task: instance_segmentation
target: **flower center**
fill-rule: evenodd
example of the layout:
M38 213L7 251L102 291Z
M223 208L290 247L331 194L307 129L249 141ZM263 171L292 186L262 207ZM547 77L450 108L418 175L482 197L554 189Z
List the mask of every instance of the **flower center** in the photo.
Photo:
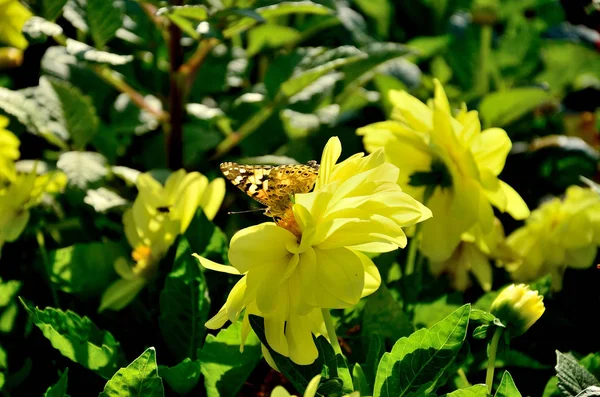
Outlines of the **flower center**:
M294 216L293 211L290 207L284 214L283 216L275 221L277 225L289 231L296 236L298 242L300 242L302 237L302 232Z

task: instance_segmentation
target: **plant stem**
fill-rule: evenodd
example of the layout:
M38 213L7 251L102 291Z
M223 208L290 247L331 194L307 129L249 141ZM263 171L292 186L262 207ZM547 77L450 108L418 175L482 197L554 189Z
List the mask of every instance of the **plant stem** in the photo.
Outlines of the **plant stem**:
M499 341L503 331L503 327L496 327L494 334L490 343L489 352L488 362L486 374L486 384L488 389L488 393L491 394L494 375L496 355Z
M196 50L188 60L179 68L179 72L183 77L184 82L183 86L185 99L187 97L195 81L198 71L205 60L212 50L220 41L214 38L210 38L202 41L198 46Z
M269 118L277 106L276 102L274 102L262 108L245 122L237 131L228 136L217 146L215 154L213 155L211 159L220 158L232 149L242 140L251 134Z
M481 26L479 62L478 78L477 85L480 95L484 95L488 93L489 89L489 60L491 52L492 36L492 25L486 24Z
M45 247L45 240L43 232L40 230L36 230L36 238L40 251L42 257L43 265L48 284L51 291L54 307L59 308L60 306L58 294L53 283L51 279L51 273L50 264L49 260L48 253Z
M168 166L172 169L177 169L183 167L183 80L180 75L179 70L183 63L183 53L181 45L182 32L176 24L170 22L169 27L169 43L168 41L170 65L169 114L170 112L169 126L165 133ZM184 4L182 0L171 0L170 5L177 6Z
M338 354L343 355L341 348L338 341L336 333L335 328L329 309L323 308L321 310L326 327L330 342L336 355Z
M409 243L407 259L405 270L405 275L407 276L413 274L415 270L415 267L417 251L420 240L420 224L417 224L415 228L415 232Z

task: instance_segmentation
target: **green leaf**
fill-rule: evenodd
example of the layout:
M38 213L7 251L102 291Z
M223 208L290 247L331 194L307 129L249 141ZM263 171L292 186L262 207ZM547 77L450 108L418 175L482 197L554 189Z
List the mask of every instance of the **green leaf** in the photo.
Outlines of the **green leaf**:
M202 209L199 208L196 213L185 233L185 237L189 244L191 251L198 254L203 257L217 261L220 263L227 263L228 238L219 227L207 219Z
M107 241L73 245L48 252L51 271L51 281L57 285L60 290L86 297L99 296L115 277L114 264L117 258L122 257L128 258L130 254L128 247L120 242Z
M61 375L57 383L46 390L44 397L67 397L68 373L68 369L67 367Z
M385 396L396 396L408 393L418 395L424 395L435 391L439 385L437 383L443 376L447 368L451 366L461 347L465 338L470 315L470 305L466 304L429 329L421 329L410 336L399 339L395 344L390 353L385 353L379 364L375 382L374 397Z
M241 321L221 330L216 336L208 334L204 345L198 354L207 394L208 397L231 396L237 395L239 390L261 358L261 350L259 340L254 334L250 333L244 344L244 351L240 353L241 333Z
M442 56L435 56L431 62L430 69L431 67L431 73L433 77L438 79L442 84L446 84L451 78L453 73L451 68L446 62Z
M317 49L302 60L290 78L281 85L280 92L289 98L300 92L318 79L331 71L358 61L367 57L368 55L353 46L341 46L334 49L322 52Z
M383 337L394 341L404 336L410 335L414 330L412 323L408 317L403 311L400 305L394 298L388 289L383 284L378 290L367 298L365 306L363 310L362 332L367 335L377 334Z
M248 34L248 41L247 56L253 56L265 48L269 48L274 49L293 43L300 38L301 35L299 31L290 27L273 24L266 24L252 29Z
M414 62L420 62L440 53L446 49L451 42L451 35L443 35L441 36L420 36L410 40L405 45L415 52L410 58L414 58Z
M156 360L156 353L154 347L150 347L143 353L126 367L118 370L114 375L106 384L102 393L98 397L128 397L133 396L156 397L164 396L164 390L162 380L159 375Z
M508 371L505 371L503 375L500 383L493 397L521 397L521 393L518 390L514 382L512 377Z
M550 93L539 88L527 87L529 88L517 88L504 91L495 92L485 96L480 103L479 110L482 118L485 122L485 126L503 127L531 112L542 104L553 100L553 96Z
M158 10L156 14L158 16L162 15L166 16L169 20L180 28L184 32L196 40L200 38L200 35L197 29L198 22L205 21L209 16L207 7L201 5L186 5L182 6L173 6L163 7Z
M49 78L50 83L60 103L62 112L62 120L76 148L83 149L88 142L92 139L98 128L99 120L91 98L83 94L79 89L64 81L53 78Z
M369 384L360 364L356 363L353 368L352 375L353 380L354 390L359 391L361 396L366 396L370 394L372 389L370 388Z
M89 26L92 37L97 47L102 48L109 40L113 38L119 28L121 28L123 21L123 11L120 6L119 2L100 0L87 0L87 5L86 9Z
M400 80L396 77L384 74L378 74L374 77L373 81L378 90L380 94L380 99L384 109L385 113L388 118L390 117L392 112L393 106L389 98L389 92L392 90L406 90L407 88L405 84Z
M321 373L325 379L336 379L341 389L344 393L348 393L354 390L352 377L349 370L347 362L344 356L334 352L333 348L329 342L325 337L321 336L316 341L316 345L319 352L319 357L323 357L323 368Z
M97 373L108 380L114 373L124 358L119 344L110 332L100 330L87 316L81 317L70 310L64 311L48 307L43 311L28 305L21 298L21 302L29 314L33 324L37 326L56 349L64 356Z
M377 30L378 36L387 37L394 12L394 9L390 0L355 0L355 4L368 16L372 18L376 21Z
M600 386L600 382L584 367L571 355L567 353L562 353L557 350L556 352L557 358L556 371L558 379L558 389L562 392L564 396L575 396L582 392L585 389L591 386Z
M560 397L563 395L562 394L559 390L557 385L558 383L558 379L556 376L552 376L549 380L544 389L544 391L542 397Z
M108 173L107 162L106 158L100 154L95 152L83 152L74 151L62 153L57 162L57 167L66 174L70 185L74 185L80 189L85 189L91 183L97 182L101 179Z
M113 65L122 65L131 62L133 59L133 55L120 55L98 50L84 43L68 38L66 39L66 49L67 53L75 56L79 60L95 63L99 63Z
M320 4L306 0L300 1L283 1L267 6L250 9L264 19L274 18L291 14L303 14L326 15L331 14L333 10ZM239 34L262 21L254 16L249 16L240 19L229 26L223 33L226 38Z
M61 13L63 8L68 0L44 0L42 3L42 16L46 19L50 21L54 21Z
M413 322L417 328L423 328L432 326L446 317L461 306L450 302L451 298L447 295L444 295L434 301L430 302L419 302L415 305Z
M210 305L206 283L195 258L193 256L188 242L185 237L181 237L178 242L173 269L166 278L164 287L160 294L160 310L159 325L165 341L178 360L182 360L187 357L194 359L205 333L204 323L206 322Z
M58 25L40 17L34 16L29 18L23 26L22 30L25 35L30 43L37 43L44 42L48 36L52 37L53 36L61 35L63 33L63 29Z
M200 361L193 361L189 358L185 358L182 362L173 367L159 366L159 374L173 390L179 394L184 395L190 392L197 384L201 373L200 368Z
M20 289L22 285L22 282L17 280L10 280L4 281L0 278L0 307L5 307L9 305Z
M382 336L378 334L374 333L370 334L365 333L364 335L368 335L370 336L368 348L367 353L366 363L364 365L364 372L366 376L371 390L372 390L374 385L377 372L377 368L382 357L385 353L385 342Z
M445 395L445 397L485 397L489 396L487 390L487 386L484 384L477 384L472 386L457 390L452 392Z
M13 330L18 313L18 307L19 307L15 301L13 301L1 312L0 317L0 332L7 333L11 332Z
M592 386L588 387L577 395L577 397L596 397L600 396L600 387L596 386Z

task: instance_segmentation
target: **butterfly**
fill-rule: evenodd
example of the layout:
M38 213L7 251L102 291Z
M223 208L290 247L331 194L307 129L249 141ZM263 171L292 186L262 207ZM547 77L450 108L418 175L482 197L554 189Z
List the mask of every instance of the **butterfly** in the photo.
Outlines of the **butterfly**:
M313 160L303 164L281 165L277 166L261 165L243 165L232 162L221 163L220 168L224 176L240 189L257 201L266 206L265 215L278 219L283 218L293 205L292 198L296 193L308 193L313 187L318 176L319 164Z

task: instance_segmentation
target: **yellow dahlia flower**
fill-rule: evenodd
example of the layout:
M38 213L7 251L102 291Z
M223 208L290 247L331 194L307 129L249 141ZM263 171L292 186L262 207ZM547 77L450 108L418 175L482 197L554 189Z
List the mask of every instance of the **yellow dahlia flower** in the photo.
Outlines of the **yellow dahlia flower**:
M562 289L562 278L567 267L581 269L588 268L593 264L600 241L600 195L590 189L577 186L572 186L567 189L564 199L555 198L540 205L522 227L514 231L507 239L508 245L517 253L518 257L511 261L502 261L514 280L518 282L530 282L548 274L552 274L552 289L557 291Z
M366 157L361 152L336 165L341 152L341 145L338 137L329 139L323 153L319 172L313 193L295 194L291 218L281 223L285 228L269 222L243 229L233 236L229 250L229 260L233 266L220 265L198 256L201 264L207 268L243 276L233 288L226 302L217 315L205 323L208 328L221 328L228 320L235 321L245 308L245 332L249 332L248 313L264 317L265 335L271 348L299 364L311 364L317 357L318 353L313 341L312 333L323 333L321 308L345 308L353 306L363 297L372 293L379 287L381 280L376 266L363 252L387 252L406 246L407 240L402 228L411 226L430 217L431 213L426 207L402 191L396 182L399 175L398 167L386 162L382 149Z
M225 193L225 185L222 177L209 182L207 177L197 172L186 173L183 169L171 174L163 186L148 173L142 174L137 178L138 195L131 209L126 210L123 216L124 231L132 250L133 265L125 258L119 258L115 263L115 270L122 277L107 288L102 297L99 311L106 309L119 310L128 305L155 274L159 262L165 255L177 236L186 230L199 206L203 209L208 219L212 220L220 207Z
M498 128L492 128L481 131L481 125L476 111L468 111L464 107L454 119L442 85L435 79L435 95L429 106L404 91L390 91L390 100L393 105L392 120L373 124L358 129L357 134L362 135L367 151L373 152L379 148L385 148L386 159L400 169L398 183L409 194L427 205L433 213L433 218L422 225L421 252L432 260L438 262L448 260L460 242L462 234L470 230L476 223L480 223L483 233L490 233L494 224L493 206L517 219L524 219L530 214L527 206L517 192L498 178L512 144L505 131Z
M18 159L20 155L19 151L20 141L13 133L5 129L9 122L8 118L0 115L0 182L7 180L12 182L16 176L15 166L14 162Z
M543 302L543 296L539 295L538 291L532 290L525 284L512 284L503 289L493 302L490 308L490 313L499 318L513 336L517 336L522 334L526 331L541 317L545 310Z
M67 179L65 174L59 171L46 173L38 176L34 171L28 174L17 174L14 181L4 189L0 190L0 250L6 241L11 242L16 240L24 230L28 222L30 214L29 210L41 202L45 194L54 194L62 191L66 185Z
M493 229L488 233L483 233L479 223L468 232L463 233L460 243L448 259L440 262L430 261L431 273L437 276L443 273L448 273L452 285L456 290L465 291L471 284L470 274L472 274L485 292L490 291L492 286L492 266L489 260L511 260L516 256L506 242L502 225L499 220L495 217Z

